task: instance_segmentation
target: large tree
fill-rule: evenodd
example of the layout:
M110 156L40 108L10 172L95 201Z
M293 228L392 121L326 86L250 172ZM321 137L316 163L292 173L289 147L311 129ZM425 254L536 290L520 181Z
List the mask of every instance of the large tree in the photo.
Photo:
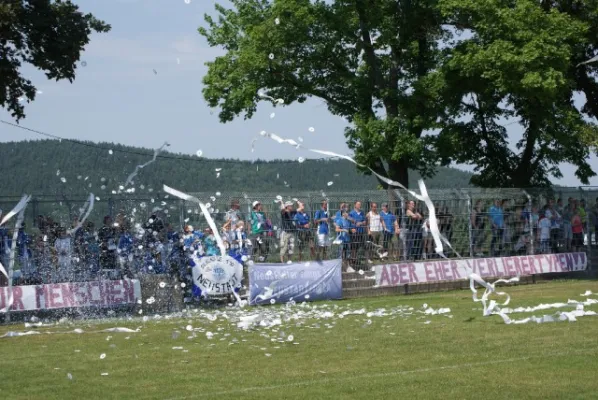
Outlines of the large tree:
M18 120L25 117L24 104L35 99L36 89L33 83L23 76L20 69L25 62L45 72L48 79L62 80L67 78L71 83L75 78L76 65L92 31L105 32L110 31L110 26L104 22L97 19L91 14L82 14L77 6L70 1L52 0L1 0L0 5L0 107L5 108Z
M473 183L483 186L524 187L550 184L549 177L562 177L558 164L566 162L576 166L576 176L585 184L595 173L587 162L590 152L595 146L598 130L591 118L597 115L598 97L590 98L583 109L577 108L573 102L575 91L584 90L591 96L596 87L595 80L585 73L594 66L580 68L576 66L590 55L588 36L596 42L596 27L588 23L591 15L596 16L596 1L590 14L587 6L583 18L534 0L439 0L446 21L465 38L454 46L441 68L446 80L446 90L443 102L449 109L443 128L438 138L438 149L445 163L453 161L476 165L476 174L472 179ZM505 123L506 118L520 126L523 133L515 148L510 148Z
M325 101L331 113L345 117L352 123L346 130L347 142L359 162L404 184L408 182L408 168L418 169L425 176L432 174L439 163L462 163L476 166L475 184L483 186L524 186L549 184L549 176L560 177L559 163L567 162L577 166L577 176L585 183L594 173L586 161L592 146L598 143L597 127L586 118L598 114L598 88L592 75L594 66L575 67L595 53L590 44L596 42L596 0L579 0L583 6L558 6L558 1L506 0L232 0L232 10L216 4L218 20L206 16L207 26L199 29L210 45L224 47L226 54L208 63L204 95L211 107L221 107L220 118L225 123L242 114L251 119L261 98L257 93L261 89L289 104L315 96ZM511 149L504 120L518 120L524 131L522 139ZM582 111L572 103L575 91L583 91L590 99Z
M220 120L226 122L243 113L247 119L255 113L257 102L265 100L257 94L259 90L265 90L274 98L282 98L285 104L305 101L309 96L323 99L332 114L344 117L353 124L346 131L347 142L359 162L406 185L408 181L408 168L414 168L426 176L433 172L434 166L424 135L426 130L434 127L441 108L436 101L436 82L430 72L435 68L439 54L438 44L445 33L441 30L440 15L433 1L393 0L312 1L308 0L232 0L233 8L229 9L217 4L218 21L206 15L207 26L199 29L211 45L224 47L226 54L208 63L209 68L204 80L204 95L211 107L221 107Z

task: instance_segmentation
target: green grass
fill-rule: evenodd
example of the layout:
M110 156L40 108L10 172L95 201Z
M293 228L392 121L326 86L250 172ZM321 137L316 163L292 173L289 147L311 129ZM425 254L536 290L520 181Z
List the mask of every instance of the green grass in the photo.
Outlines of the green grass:
M320 310L326 303L332 312L364 308L368 311L409 305L419 310L424 302L433 308L450 307L453 317L424 315L372 317L354 315L326 320L300 319L269 330L262 328L244 332L222 318L212 322L196 313L191 317L143 321L139 319L66 324L36 329L55 332L82 328L85 334L48 334L0 339L0 399L200 399L205 398L234 399L470 399L540 398L545 399L581 399L598 397L598 343L597 339L598 316L586 316L573 323L564 322L545 324L505 325L498 316L482 317L479 303L473 303L468 290L403 297L389 297L315 304ZM598 282L567 281L509 288L513 307L586 299L578 295L588 289L598 293ZM114 326L142 327L140 333L92 333ZM272 342L266 335L277 338L283 330L285 337L292 334L297 344ZM20 324L0 327L0 333L29 330ZM254 311L285 314L285 307L265 307ZM196 338L189 339L188 323L198 330ZM555 313L557 309L533 313L538 316ZM217 333L212 340L206 339L205 330ZM512 314L512 318L522 318L530 314ZM171 334L176 330L181 332L176 340ZM173 350L173 346L180 346L189 351ZM598 312L598 305L585 308ZM295 313L308 308L295 307ZM222 309L232 316L236 312ZM238 343L230 346L233 337Z

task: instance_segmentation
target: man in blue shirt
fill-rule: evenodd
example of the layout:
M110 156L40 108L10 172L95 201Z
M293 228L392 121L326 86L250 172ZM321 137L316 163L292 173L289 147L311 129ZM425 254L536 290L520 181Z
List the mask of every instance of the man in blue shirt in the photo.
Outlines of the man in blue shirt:
M315 254L314 245L312 237L312 233L310 229L310 217L305 211L305 204L302 202L298 202L298 208L293 218L295 225L297 229L297 233L299 242L299 261L302 261L302 254L306 244L309 244L311 256L313 258L315 258Z
M497 199L492 207L489 208L488 215L491 223L492 231L492 239L490 249L491 254L495 257L499 257L502 250L504 227L504 216L502 206L502 201L499 199ZM496 246L498 243L498 251L496 251Z
M317 236L318 240L318 252L321 260L326 258L326 249L329 245L329 223L328 206L327 201L323 200L321 204L321 209L315 212L314 221L318 226Z
M393 242L394 236L398 235L399 231L399 227L396 216L390 211L387 203L382 203L382 210L380 213L382 220L384 232L383 239L383 245L384 251L391 255L391 259L393 257L398 260L399 258L399 247L397 242L396 251Z
M366 220L364 212L361 209L362 204L359 201L355 203L354 208L349 214L349 218L348 218L352 225L351 234L351 256L354 263L356 264L358 260L357 258L359 250L363 248L366 240L365 230Z
M347 211L342 211L341 218L336 221L336 231L338 235L337 239L335 240L335 244L339 243L342 262L346 272L356 272L351 266L351 261L349 258L350 254L351 242L351 230L353 225L349 220Z

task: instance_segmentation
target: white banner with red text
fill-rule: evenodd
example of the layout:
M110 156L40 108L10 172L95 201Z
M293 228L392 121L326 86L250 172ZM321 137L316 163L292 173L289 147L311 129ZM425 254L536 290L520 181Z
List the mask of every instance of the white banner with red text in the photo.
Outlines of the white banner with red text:
M100 308L134 304L141 300L141 286L139 280L125 279L121 280L110 280L83 282L72 282L26 286L0 287L0 309L5 308L10 301L10 291L12 291L13 302L10 311L22 311L45 310L68 308L99 307Z
M379 265L375 266L376 278L376 285L380 287L396 286L410 284L450 281L466 280L471 272L483 277L505 278L519 276L553 273L559 273L586 270L588 262L586 253L580 252L578 253L546 254L537 255L489 258L459 259L444 259L429 261Z

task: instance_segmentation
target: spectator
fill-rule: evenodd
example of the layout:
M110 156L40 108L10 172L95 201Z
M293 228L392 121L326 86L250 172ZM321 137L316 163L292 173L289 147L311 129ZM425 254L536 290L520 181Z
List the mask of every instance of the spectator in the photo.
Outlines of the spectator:
M351 255L352 261L356 266L359 260L357 257L360 251L363 247L365 243L366 239L366 233L365 229L366 221L365 215L361 209L362 205L359 201L355 203L354 208L349 214L349 220L352 224L351 237Z
M10 252L10 244L11 240L9 236L9 230L3 226L0 226L0 261L7 269L9 264ZM0 222L4 215L0 208Z
M572 244L573 234L571 222L573 217L573 210L575 209L574 198L569 197L567 205L561 208L562 222L562 228L564 251L570 251Z
M489 208L488 215L492 229L492 238L490 246L490 252L492 257L499 257L502 252L502 245L504 230L504 217L501 200L497 199L492 207ZM498 244L498 250L495 248Z
M103 269L114 269L116 266L116 252L117 248L116 241L116 235L111 216L105 216L102 227L98 233L98 237L100 245L100 267Z
M211 228L206 228L204 231L204 248L206 256L217 256L222 254L219 248L215 237Z
M266 229L267 223L265 214L262 210L262 204L258 201L254 201L252 205L253 209L251 213L251 231L252 235L253 249L258 257L258 261L262 262L266 260L269 254L269 242L266 235L267 231Z
M368 263L372 263L372 251L374 251L378 254L379 258L382 258L381 251L380 253L379 249L383 249L382 245L382 241L383 225L382 218L378 212L377 205L376 203L371 203L371 207L370 211L366 214L367 228L367 232L369 239L370 244L367 248L366 253L366 258L368 261Z
M561 236L560 232L561 228L561 215L557 211L554 204L554 199L549 199L548 203L545 209L545 215L551 222L551 240L550 238L552 253L558 253L559 247L559 241Z
M318 251L318 255L319 259L326 259L326 253L327 249L330 245L329 236L329 223L328 204L326 200L322 200L321 207L316 213L314 217L314 223L316 223L318 228L317 233Z
M245 231L245 223L241 220L237 220L235 227L233 238L231 242L231 248L233 256L239 255L243 256L248 254L248 250L251 246L251 242L247 238Z
M61 227L57 230L58 234L58 238L55 241L54 247L57 255L57 282L63 282L74 281L74 272L72 268L72 255L71 238L68 236L65 228Z
M574 208L572 214L572 218L571 222L573 238L572 241L572 245L573 251L578 252L582 249L584 242L584 237L583 239L584 231L584 227L583 220L580 214L580 208Z
M132 236L130 233L130 225L126 222L123 221L123 224L120 228L120 235L118 239L117 250L119 264L121 271L126 275L124 276L132 277L132 270L134 250L134 241Z
M399 243L393 244L393 238L399 234L400 230L398 222L396 216L392 214L387 203L382 203L382 210L380 214L382 220L383 228L383 244L384 252L392 258L399 261Z
M231 241L235 240L235 232L237 228L237 222L245 220L242 213L241 214L239 200L234 199L231 203L231 207L229 211L225 215L225 219L224 230L228 239Z
M341 213L341 218L336 221L336 232L338 233L338 237L335 241L336 244L340 244L340 249L342 261L346 272L356 272L351 266L349 257L351 249L351 232L353 225L349 219L349 215L346 210Z
M477 200L474 208L471 215L470 220L472 232L472 251L476 257L483 257L484 255L482 249L486 237L485 228L486 216L483 211L483 204L482 200Z
M295 224L295 219L296 211L293 210L293 203L289 201L283 203L281 199L280 203L281 205L281 227L282 231L280 237L280 257L281 263L285 263L285 259L290 260L293 254L295 243L295 233L296 229Z
M407 219L406 224L406 254L406 258L413 260L417 258L418 248L421 244L422 236L422 230L423 217L415 208L415 202L411 199L407 204L407 209L405 214Z
M34 265L31 261L32 256L30 248L31 244L31 240L25 231L25 225L24 222L18 230L17 239L17 255L23 278L27 281L31 280L35 274L35 269Z
M295 224L297 231L297 236L299 247L299 261L302 261L302 254L307 244L309 246L312 259L315 258L315 254L314 243L312 233L310 229L310 216L306 213L305 208L305 204L302 202L298 202L298 208L294 216L293 220Z
M545 206L543 211L539 217L538 227L540 239L540 253L548 253L550 248L551 232L551 223L550 219L546 216L546 212L549 206Z

